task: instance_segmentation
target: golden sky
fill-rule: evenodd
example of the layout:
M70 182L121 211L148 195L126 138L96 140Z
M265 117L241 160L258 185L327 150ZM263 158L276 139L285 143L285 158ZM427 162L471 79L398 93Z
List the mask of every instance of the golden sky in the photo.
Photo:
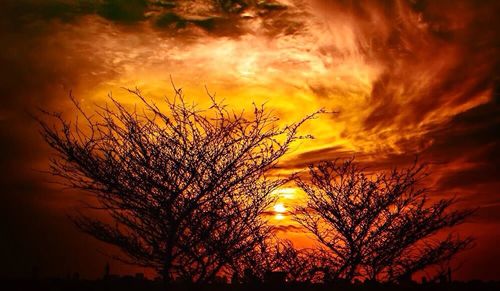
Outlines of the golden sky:
M299 170L309 163L321 160L354 156L375 171L411 162L417 154L421 160L434 164L433 187L438 198L456 194L464 205L481 207L476 218L463 228L478 238L478 246L463 258L468 262L460 272L463 278L500 279L499 251L492 248L499 237L500 209L498 158L499 106L499 35L498 4L494 1L426 1L422 0L390 1L316 0L242 1L188 0L183 1L111 0L7 0L1 4L0 86L2 93L0 112L2 211L11 219L2 226L13 239L11 244L2 241L1 252L5 252L16 275L36 264L44 265L53 272L63 273L74 265L82 265L82 272L94 276L99 273L91 264L92 260L102 263L107 259L85 248L83 242L102 246L79 234L60 218L77 204L75 196L47 183L48 177L34 171L45 167L50 153L39 137L36 126L27 113L40 107L61 111L70 117L72 110L67 97L70 89L88 110L103 102L110 92L122 102L132 104L137 102L120 87L139 87L146 97L159 101L165 96L172 96L170 77L184 92L187 99L203 105L209 101L205 87L232 108L239 109L262 103L278 115L283 123L292 122L320 108L339 112L322 116L303 126L303 133L313 134L316 139L299 142L280 164L283 170ZM272 219L289 238L304 242L303 234L289 220L289 210L302 198L292 187L279 192L280 199ZM47 254L40 254L29 242L40 235L40 245L58 256L61 265L52 265ZM15 259L22 253L27 254L28 268ZM63 259L67 253L78 253L71 259Z

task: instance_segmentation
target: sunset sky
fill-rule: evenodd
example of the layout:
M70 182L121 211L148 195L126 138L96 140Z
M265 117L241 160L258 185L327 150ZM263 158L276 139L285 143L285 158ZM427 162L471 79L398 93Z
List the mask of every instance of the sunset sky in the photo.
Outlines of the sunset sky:
M30 115L40 107L61 112L69 118L75 117L68 95L71 90L85 109L90 110L103 103L110 92L125 105L138 102L121 88L139 88L146 97L159 102L165 96L172 96L171 78L182 89L187 99L204 106L209 102L205 87L232 108L239 110L263 103L279 117L282 124L293 122L321 108L339 113L322 115L304 125L302 133L314 135L315 139L298 142L280 163L280 172L298 171L315 161L356 156L357 161L376 171L407 165L418 156L421 161L431 164L431 196L440 198L457 196L460 200L459 207L480 207L475 216L459 228L461 234L476 236L476 247L458 256L462 266L455 276L459 279L500 279L500 173L499 169L500 111L500 1L431 0L381 1L315 0L241 1L189 0L4 0L0 5L0 215L0 277L28 276L35 265L46 275L62 276L76 271L89 278L100 276L108 260L114 272L136 272L133 268L122 266L103 255L110 248L76 230L66 216L79 205L82 194L53 184L53 178L44 173L51 153L40 137L36 123ZM307 236L290 220L289 211L305 197L290 185L276 193L280 199L271 211L270 220L278 226L282 235L302 246L310 243Z

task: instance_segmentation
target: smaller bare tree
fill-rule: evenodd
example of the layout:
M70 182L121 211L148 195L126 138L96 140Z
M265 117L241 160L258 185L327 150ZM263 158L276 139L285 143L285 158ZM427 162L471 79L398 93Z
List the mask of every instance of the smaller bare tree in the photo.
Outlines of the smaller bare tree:
M334 279L351 281L358 278L381 281L398 281L410 279L413 273L449 259L462 250L470 246L472 242L471 237L463 238L450 234L443 238L443 230L461 224L473 211L469 209L461 210L450 210L457 200L447 199L431 202L428 196L428 189L421 185L427 175L423 167L416 164L406 169L369 175L355 164L352 159L344 162L332 161L323 162L309 167L309 177L305 179L298 179L297 184L308 196L307 206L298 208L295 220L309 230L328 251L327 255L331 263L330 276Z

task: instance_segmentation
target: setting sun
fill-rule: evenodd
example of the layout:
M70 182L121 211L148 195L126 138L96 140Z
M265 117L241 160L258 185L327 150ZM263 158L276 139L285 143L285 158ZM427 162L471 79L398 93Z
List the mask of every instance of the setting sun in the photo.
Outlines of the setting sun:
M282 213L286 212L286 209L283 203L276 203L278 204L274 205L273 210L274 208L274 212L278 213Z

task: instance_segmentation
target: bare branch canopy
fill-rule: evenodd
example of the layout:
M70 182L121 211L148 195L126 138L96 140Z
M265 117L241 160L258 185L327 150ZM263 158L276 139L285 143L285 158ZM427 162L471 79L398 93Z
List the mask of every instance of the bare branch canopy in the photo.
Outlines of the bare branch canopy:
M126 255L119 260L132 264L153 268L168 282L175 280L195 282L212 282L218 274L232 272L231 266L242 264L240 260L268 237L272 230L261 214L274 202L273 191L291 179L291 177L274 177L269 174L294 141L304 137L298 136L298 129L305 121L314 117L316 112L295 123L281 127L277 125L278 118L261 106L254 105L253 112L247 114L230 111L212 98L212 106L203 110L185 102L181 89L175 89L175 98L165 102L166 111L143 97L138 90L127 90L130 94L142 103L143 111L128 108L110 96L111 104L100 107L90 115L72 98L80 116L84 118L84 128L78 120L74 123L64 120L60 115L48 113L58 121L55 125L40 120L42 136L58 155L51 160L50 171L71 187L92 193L98 202L95 208L105 212L110 217L107 221L83 214L74 216L73 220L80 229L100 240L118 247Z

